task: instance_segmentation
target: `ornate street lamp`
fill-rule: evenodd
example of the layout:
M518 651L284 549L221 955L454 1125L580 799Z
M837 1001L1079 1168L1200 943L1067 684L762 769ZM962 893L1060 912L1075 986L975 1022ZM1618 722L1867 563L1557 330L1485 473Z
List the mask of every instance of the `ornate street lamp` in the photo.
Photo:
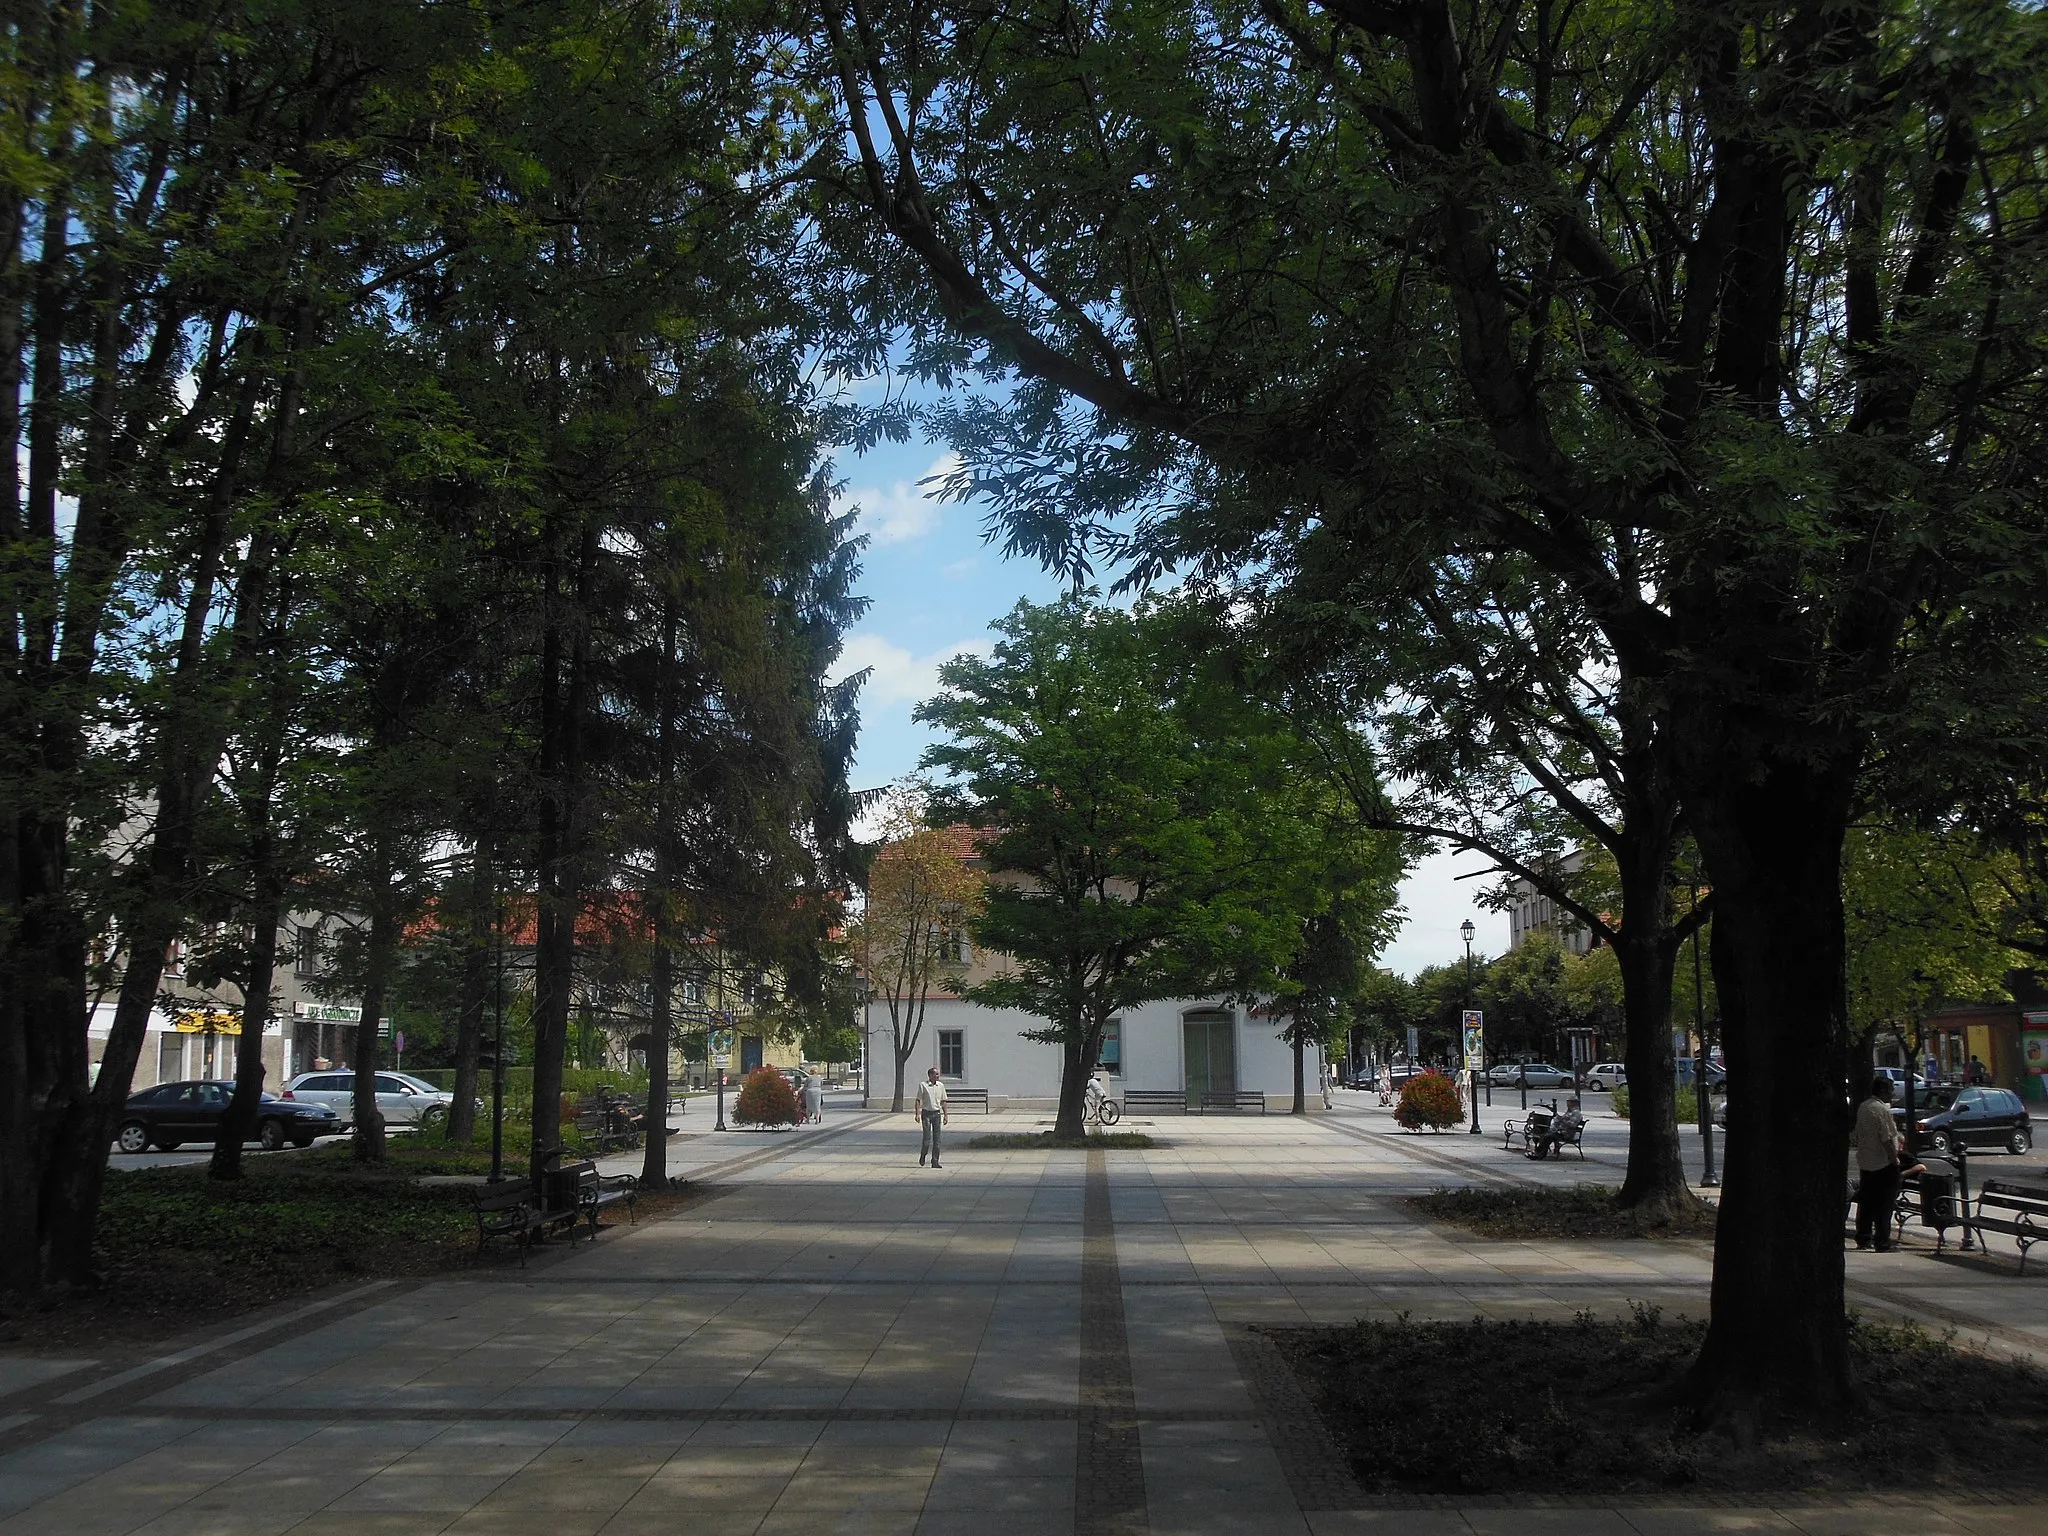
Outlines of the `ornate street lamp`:
M1473 957L1472 946L1477 929L1469 918L1461 923L1459 930L1465 945L1466 959L1465 1011L1469 1012L1472 1006ZM1474 1135L1482 1134L1479 1115L1480 1071L1474 1066L1468 1072L1472 1117L1469 1132ZM1460 1047L1464 1043L1460 1029Z

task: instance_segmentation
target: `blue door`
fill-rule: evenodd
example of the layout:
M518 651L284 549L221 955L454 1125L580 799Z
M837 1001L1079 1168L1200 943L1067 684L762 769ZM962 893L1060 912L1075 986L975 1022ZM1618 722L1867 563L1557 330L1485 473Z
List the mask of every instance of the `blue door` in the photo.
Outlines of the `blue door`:
M757 1035L746 1035L741 1037L740 1065L742 1074L750 1073L760 1068L763 1063L763 1039Z

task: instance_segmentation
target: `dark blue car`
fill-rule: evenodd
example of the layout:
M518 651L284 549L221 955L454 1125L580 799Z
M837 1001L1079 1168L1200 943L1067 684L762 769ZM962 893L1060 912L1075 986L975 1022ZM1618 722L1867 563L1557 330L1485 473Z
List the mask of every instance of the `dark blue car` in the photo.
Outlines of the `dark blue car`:
M187 1141L211 1144L216 1139L219 1122L231 1099L234 1082L201 1080L169 1083L140 1091L128 1099L116 1139L120 1151L174 1150ZM318 1136L337 1133L340 1122L328 1105L279 1099L265 1092L250 1137L269 1151L288 1145L310 1146Z

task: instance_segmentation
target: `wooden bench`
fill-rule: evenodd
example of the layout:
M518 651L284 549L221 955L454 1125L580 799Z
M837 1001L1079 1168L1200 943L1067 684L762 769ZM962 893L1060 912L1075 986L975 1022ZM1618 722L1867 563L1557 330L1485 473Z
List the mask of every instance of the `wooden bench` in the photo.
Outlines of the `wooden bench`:
M983 1114L989 1114L989 1095L988 1090L981 1088L948 1089L946 1102L949 1108L957 1105L962 1107L971 1106L978 1107Z
M1236 1090L1229 1092L1204 1092L1201 1097L1200 1110L1205 1113L1212 1108L1237 1112L1255 1109L1263 1115L1267 1112L1266 1097L1263 1092L1247 1090Z
M2020 1250L2020 1271L2023 1275L2029 1247L2048 1237L2048 1185L2014 1183L2008 1180L1986 1180L1977 1196L1975 1212L1968 1217L1969 1225L1975 1228L1980 1246L1988 1229L2014 1237Z
M616 1148L638 1146L642 1131L641 1116L630 1102L622 1096L600 1095L577 1110L574 1123L581 1144L601 1155Z
M1130 1113L1142 1109L1157 1111L1171 1110L1185 1114L1187 1110L1187 1099L1184 1092L1171 1090L1127 1090L1123 1096L1125 1112Z
M1583 1125L1561 1132L1556 1127L1557 1116L1550 1110L1535 1109L1520 1121L1509 1119L1503 1121L1503 1150L1513 1150L1515 1142L1520 1141L1523 1155L1533 1158L1547 1157L1553 1145L1560 1152L1568 1146L1575 1150L1583 1161Z
M475 1191L473 1198L478 1230L477 1254L481 1255L488 1240L494 1237L512 1237L519 1247L522 1268L526 1260L526 1252L542 1223L540 1203L531 1185L521 1181L507 1181L495 1185L487 1184Z

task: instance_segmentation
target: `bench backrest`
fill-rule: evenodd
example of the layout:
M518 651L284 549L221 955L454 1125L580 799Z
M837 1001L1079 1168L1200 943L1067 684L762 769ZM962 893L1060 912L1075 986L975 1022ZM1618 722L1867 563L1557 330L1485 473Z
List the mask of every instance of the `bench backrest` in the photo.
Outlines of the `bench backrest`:
M2037 1187L2021 1186L1998 1180L1988 1180L1981 1186L1980 1203L1988 1203L1998 1208L2048 1215L2048 1192Z
M531 1187L522 1183L508 1182L496 1186L486 1185L479 1188L473 1193L477 1210L485 1212L503 1212L531 1202L533 1195Z

